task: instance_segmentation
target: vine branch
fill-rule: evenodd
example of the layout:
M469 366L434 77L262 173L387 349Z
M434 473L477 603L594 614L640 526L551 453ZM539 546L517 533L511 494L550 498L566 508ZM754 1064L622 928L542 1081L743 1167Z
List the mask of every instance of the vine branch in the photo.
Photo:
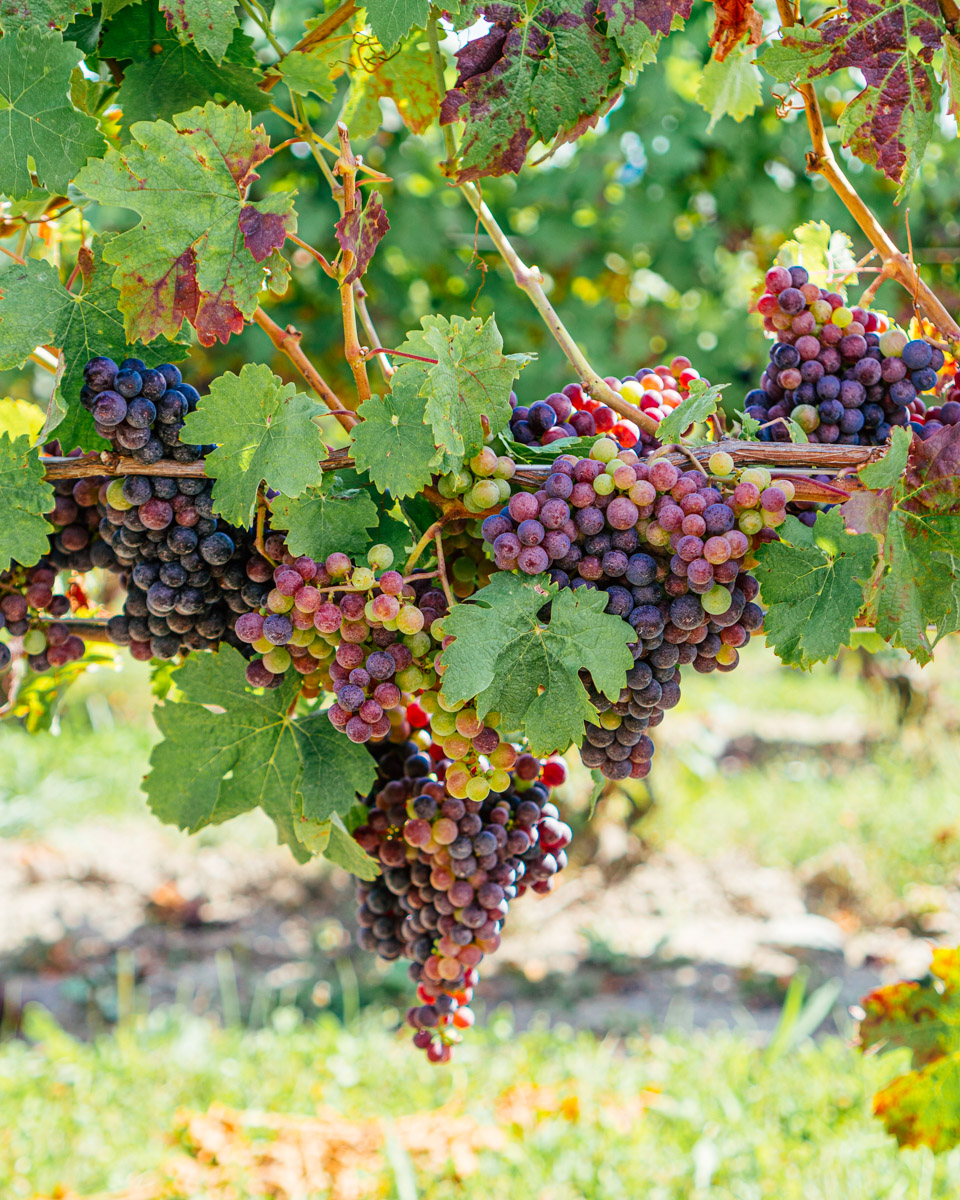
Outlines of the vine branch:
M356 262L355 253L344 245L340 265L340 290L344 337L344 355L352 372L360 404L371 398L371 391L364 357L357 331L354 285L349 278ZM335 173L340 174L343 181L343 211L345 217L350 217L357 209L356 179L358 167L358 161L351 148L347 126L341 120L336 125L340 144L340 153L334 168Z
M354 413L343 404L306 356L300 345L302 334L292 326L283 329L266 314L262 307L258 307L254 315L254 320L262 328L276 348L286 355L304 379L325 402L345 430L349 431L359 420Z
M544 277L537 267L525 264L483 200L479 188L472 182L463 182L458 185L504 261L511 271L516 286L527 295L576 373L584 389L594 398L635 423L649 434L656 436L657 424L644 412L624 399L594 370L550 302L543 287ZM433 7L427 26L427 37L438 89L442 96L446 90L442 54L439 47L438 25L439 11ZM454 176L457 153L456 142L452 125L442 126L447 158L443 166L447 176Z
M819 102L814 85L801 83L796 87L803 99L813 148L805 157L808 172L823 176L879 254L887 277L894 279L916 298L917 305L934 326L952 339L960 339L960 328L932 290L920 277L917 267L896 246L865 201L861 198L840 167L829 144ZM797 15L792 0L776 0L782 28L788 29L797 24ZM941 10L946 5L959 13L953 0L941 0Z

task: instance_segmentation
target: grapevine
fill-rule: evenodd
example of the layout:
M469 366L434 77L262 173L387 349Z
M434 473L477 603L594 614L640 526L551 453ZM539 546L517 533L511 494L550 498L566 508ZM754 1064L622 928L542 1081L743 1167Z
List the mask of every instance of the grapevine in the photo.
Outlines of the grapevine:
M818 94L822 78L856 68L864 85L836 117L844 146L904 193L917 177L944 81L956 109L956 6L858 2L816 17L778 0L779 28L763 45L754 5L713 5L712 54L699 97L713 119L747 117L758 79L789 85L778 115L802 105L812 141L805 167L831 187L871 246L858 261L845 234L811 222L764 264L743 320L769 336L769 361L743 387L704 379L690 344L641 355L607 349L602 371L562 318L548 271L524 260L507 229L524 225L483 182L507 174L530 179L542 161L584 140L669 35L695 14L692 0L659 6L469 5L453 15L415 6L341 4L294 36L256 0L212 14L205 25L148 0L105 14L81 37L82 4L0 6L0 370L52 374L41 420L23 427L15 401L0 403L0 716L22 720L39 675L54 679L47 703L111 647L153 667L161 735L143 788L159 818L192 831L260 806L300 862L320 854L357 877L359 944L387 961L409 959L412 1041L439 1065L474 1020L471 1002L515 901L548 890L567 864L566 763L593 773L596 798L643 785L688 673L730 673L753 635L798 669L835 658L863 630L927 663L939 639L960 629L960 388L955 381L960 326L840 168ZM378 270L401 271L389 243L405 156L391 147L388 109L404 127L402 144L426 155L483 278L489 246L562 355L567 381L550 392L528 383L532 353L474 299L468 314L420 312L419 326L384 343L376 331L394 325ZM305 262L324 294L300 305L303 322L334 311L336 354L273 316ZM299 164L330 200L329 220L304 220L286 170ZM904 289L903 310L884 312L876 294L888 279ZM230 369L208 370L216 345L230 348ZM247 330L274 354L269 363L251 353Z

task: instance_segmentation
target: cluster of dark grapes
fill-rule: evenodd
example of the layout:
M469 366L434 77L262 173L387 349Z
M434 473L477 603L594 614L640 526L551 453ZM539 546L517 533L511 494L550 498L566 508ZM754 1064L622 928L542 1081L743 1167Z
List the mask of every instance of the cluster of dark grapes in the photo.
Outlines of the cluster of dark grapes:
M172 475L131 475L102 482L97 493L98 536L112 554L115 568L125 576L127 591L122 614L111 618L107 632L116 645L127 646L135 660L170 659L185 651L216 648L223 640L240 645L232 630L237 618L262 602L264 591L259 575L270 566L256 553L250 533L229 526L214 515L211 479ZM169 363L152 370L133 357L118 365L109 358L97 357L86 364L81 400L93 415L98 433L142 464L197 462L204 448L180 443L179 434L185 417L196 405L200 393L182 380L179 368Z
M942 403L925 409L923 413L911 417L911 426L925 441L944 427L960 424L960 389L955 385L951 385L944 391Z
M723 452L711 456L712 477L697 469L682 472L665 458L641 461L633 450L621 450L605 438L596 443L589 459L557 458L540 491L514 494L506 508L483 521L482 532L500 569L536 574L545 571L560 588L598 587L607 593L607 611L624 618L638 634L632 648L635 661L624 690L614 703L594 692L598 723L588 725L581 755L585 764L614 779L642 778L649 772L653 746L647 733L680 698L680 666L691 665L700 672L734 670L739 660L738 651L762 625L763 611L754 603L759 589L755 579L743 569L753 545L775 537L794 489L787 481L773 487L769 473L761 467L741 472L738 483L733 477L733 460Z
M375 881L358 883L360 945L390 962L406 956L420 1003L407 1011L407 1022L414 1030L414 1044L425 1050L431 1062L447 1062L460 1031L474 1024L469 1006L482 958L496 950L511 901L529 888L544 894L565 864L571 832L549 799L549 778L561 782L556 774L541 776L541 763L528 753L519 755L509 789L482 802L450 796L444 782L448 760L421 751L413 741L379 750L379 781L365 802L370 814L354 835L360 846L379 860L383 874Z
M436 683L432 662L437 646L430 630L447 611L445 595L424 579L406 583L400 572L392 569L393 553L387 545L377 545L368 552L369 566L355 565L346 554L335 552L319 563L307 556L281 555L261 609L242 614L236 621L235 635L260 656L249 663L246 677L251 686L275 688L291 667L303 677L303 694L316 697L322 689L334 693L335 701L326 712L332 724L357 744L384 737L405 720L404 707L415 693Z
M614 440L620 448L631 449L639 446L641 454L649 452L660 446L655 437L601 402L594 399L575 382L529 406L521 405L515 393L511 394L510 402L513 410L510 423L511 436L519 443L547 445L566 437L590 437L600 434ZM623 378L607 377L605 382L631 404L640 408L657 423L687 397L692 382L701 378L686 356L676 356L669 365L662 364Z
M766 274L766 290L757 303L766 329L776 336L760 386L745 395L745 413L762 424L757 437L766 441L791 441L787 419L797 422L811 442L863 445L883 444L893 427L915 422L920 430L927 405L921 396L934 390L945 360L942 351L922 339L909 339L901 330L890 327L886 317L860 308L847 308L841 295L811 284L806 268L774 266Z

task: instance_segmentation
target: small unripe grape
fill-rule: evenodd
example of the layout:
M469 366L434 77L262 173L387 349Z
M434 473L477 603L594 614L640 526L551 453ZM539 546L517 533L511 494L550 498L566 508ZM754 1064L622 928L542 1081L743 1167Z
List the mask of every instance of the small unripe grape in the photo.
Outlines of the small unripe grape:
M598 476L594 481L593 486L596 493L601 496L610 495L615 489L615 484L612 477L604 473Z
M498 455L489 447L485 447L468 462L469 467L475 476L486 477L493 475L498 465Z
M637 380L627 380L620 384L619 393L627 400L634 405L638 405L643 396L645 390Z
M126 511L133 507L132 503L126 499L123 489L124 482L124 478L119 477L112 480L108 486L106 492L107 503L113 508L122 511Z
M406 605L399 610L396 619L398 629L404 634L416 634L423 628L425 618L422 611L414 605Z
M394 553L390 546L383 544L377 544L370 548L367 554L367 560L369 565L376 570L387 570L394 564Z
M466 787L467 798L476 802L482 802L486 800L491 790L490 783L484 778L479 776L470 779Z
M890 329L881 335L879 342L880 351L886 357L899 357L907 343L909 339L905 333L898 329Z
M375 574L369 567L355 567L352 572L351 577L351 585L359 590L364 591L374 586L375 581Z
M620 447L612 439L606 438L599 438L592 448L590 454L590 458L603 463L609 462L616 457Z
M289 667L291 663L291 657L288 651L284 647L278 646L274 646L270 651L264 654L263 661L264 666L273 674L283 674Z
M771 481L770 471L763 467L752 467L744 470L741 474L740 478L742 482L752 483L761 491L770 485Z
M483 511L498 504L501 499L501 493L498 481L491 479L482 479L475 484L469 494L469 503L467 507L473 506L476 511Z
M31 629L23 636L23 649L29 655L36 655L41 653L47 648L47 638L41 629Z
M732 457L729 453L721 451L717 451L710 456L708 463L708 469L712 475L723 477L729 476L734 470L734 461Z
M763 518L759 512L753 508L742 513L738 519L738 525L740 530L746 535L751 536L759 532L763 525Z
M832 321L839 328L846 328L853 320L853 315L852 311L844 306L842 306L833 311Z
M508 790L511 784L511 778L507 770L495 769L490 775L489 780L490 790L498 793L502 793Z
M500 456L497 460L497 466L494 472L494 478L501 480L509 480L513 478L516 472L517 467L515 461L511 458L507 456Z
M732 597L730 592L720 584L717 584L707 592L700 596L700 601L705 612L711 615L721 615L729 610L732 603Z

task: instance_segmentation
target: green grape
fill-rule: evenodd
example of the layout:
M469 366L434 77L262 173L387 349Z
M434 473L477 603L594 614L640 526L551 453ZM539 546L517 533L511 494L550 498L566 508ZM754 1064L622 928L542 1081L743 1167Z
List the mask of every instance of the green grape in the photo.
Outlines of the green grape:
M365 591L374 586L375 582L375 574L370 568L362 567L355 567L352 572L351 577L351 585L358 590Z
M429 652L432 644L429 634L422 630L416 633L404 636L402 640L404 645L409 649L415 658L421 658Z
M904 332L896 328L892 328L881 335L879 341L879 349L884 357L900 357L908 339Z
M717 451L710 456L708 463L708 468L711 474L715 476L724 477L731 475L735 465L734 460L730 454L722 451Z
M453 736L456 732L455 718L455 714L449 713L439 710L432 715L431 720L431 728L434 738L438 739L442 739Z
M314 640L314 630L310 629L303 630L295 627L289 639L289 644L301 647L308 647Z
M283 674L290 667L291 661L291 657L288 651L283 647L275 646L263 656L263 663L266 668L274 674Z
M484 802L491 791L490 783L484 778L479 776L470 779L466 786L467 799L477 802Z
M494 478L505 480L509 480L514 477L517 467L516 463L512 458L505 456L499 456L497 462L497 467L494 473Z
M477 565L475 561L467 556L461 556L454 560L451 569L454 578L464 582L472 581L476 577L477 571Z
M761 492L771 485L771 474L765 467L752 467L744 470L741 474L740 478L742 482L752 483L756 485Z
M107 503L113 508L120 511L127 511L133 507L130 501L126 499L123 493L124 478L119 477L112 480L107 488L106 495Z
M501 496L499 484L494 480L481 480L475 484L470 493L470 499L478 511L482 511L499 503Z
M512 494L512 489L508 480L501 478L493 480L498 485L499 495L499 502L507 502Z
M41 629L30 629L23 637L23 649L29 655L36 655L41 653L47 648L47 640L45 635Z
M414 692L422 687L424 680L422 670L412 665L396 675L396 683L403 691L410 692Z
M408 604L401 608L396 618L398 630L404 634L416 634L424 627L424 613L414 605Z
M594 491L601 496L610 495L615 489L615 485L613 477L604 473L598 476L593 482Z
M460 711L464 706L464 701L451 702L442 691L438 693L438 701L440 708L444 711L454 713Z
M495 792L500 793L506 792L511 787L511 776L506 770L496 769L489 776L490 789Z
M393 550L387 544L376 544L367 552L367 560L369 565L376 570L386 570L393 566L395 556Z
M487 477L493 475L498 465L498 458L495 452L489 447L484 447L479 453L469 460L468 465L473 474L479 477Z
M738 527L746 536L752 536L759 532L764 523L763 518L758 511L754 509L743 511L738 519Z
M441 642L444 636L443 629L443 618L437 618L431 623L430 630L430 637L437 642Z
M700 596L701 603L705 612L711 615L721 615L727 612L732 603L732 595L722 584L715 584L710 590Z
M589 455L594 460L606 463L617 457L620 448L616 442L609 438L601 437L594 444Z

